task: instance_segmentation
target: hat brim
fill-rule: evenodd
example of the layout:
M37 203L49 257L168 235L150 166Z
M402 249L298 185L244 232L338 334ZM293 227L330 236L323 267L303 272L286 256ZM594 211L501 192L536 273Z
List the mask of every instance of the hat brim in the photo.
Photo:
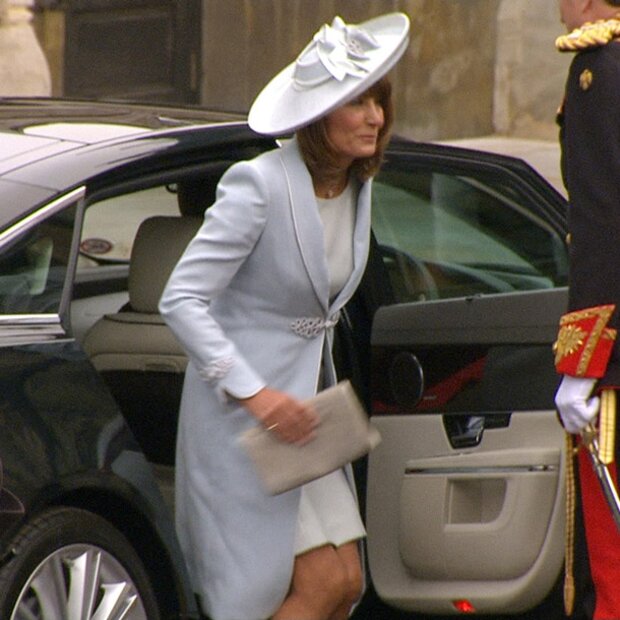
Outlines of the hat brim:
M403 54L408 44L409 20L407 16L401 13L392 13L369 20L357 25L374 36L379 43L378 48L370 53L372 68L362 77L347 75L341 81L330 79L319 85L306 89L295 88L293 77L295 62L291 63L273 78L258 95L251 107L248 118L249 125L256 132L269 135L281 135L292 132L313 122L361 94L390 71Z

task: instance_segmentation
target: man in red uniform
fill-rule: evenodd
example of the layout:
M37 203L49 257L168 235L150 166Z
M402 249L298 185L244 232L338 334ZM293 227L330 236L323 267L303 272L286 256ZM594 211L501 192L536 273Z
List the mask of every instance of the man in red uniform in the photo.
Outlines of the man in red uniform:
M556 41L558 50L575 53L568 76L565 99L560 115L563 177L569 196L569 240L570 256L569 313L562 317L556 349L556 367L563 377L556 395L556 404L563 424L568 432L578 434L590 423L595 423L600 406L600 391L620 388L620 348L616 335L620 320L620 0L559 0L561 18L570 32ZM577 538L584 535L588 561L576 566L578 591L576 613L597 620L620 620L620 537L585 450L579 450L578 463L581 512L578 517L584 528L578 527ZM614 478L618 453L616 441L616 457L611 467ZM593 584L593 591L586 592L585 582Z

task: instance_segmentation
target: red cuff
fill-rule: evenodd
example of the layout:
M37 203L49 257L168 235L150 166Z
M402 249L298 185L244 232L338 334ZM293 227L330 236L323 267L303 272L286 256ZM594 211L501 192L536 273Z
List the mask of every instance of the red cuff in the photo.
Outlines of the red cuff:
M560 373L574 376L601 379L605 374L607 367L616 338L616 329L606 327L616 305L604 305L576 311L563 315L560 321L560 327L557 340L554 346L556 370Z

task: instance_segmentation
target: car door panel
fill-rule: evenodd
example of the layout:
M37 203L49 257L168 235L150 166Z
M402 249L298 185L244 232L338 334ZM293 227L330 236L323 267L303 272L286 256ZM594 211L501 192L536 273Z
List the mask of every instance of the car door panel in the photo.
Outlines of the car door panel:
M403 562L414 577L423 579L482 580L513 579L525 573L535 561L543 545L557 489L560 464L560 450L543 447L524 450L485 451L479 454L425 459L411 459L406 462L400 495L399 548ZM428 512L443 516L442 520L428 521ZM498 557L510 558L510 562L497 563ZM535 521L523 517L538 513Z
M373 419L384 440L369 457L367 516L369 565L374 586L381 599L400 608L429 613L454 613L453 601L468 599L479 613L520 612L536 604L550 591L558 576L563 560L563 475L561 430L549 411L516 415L509 428L494 437L490 432L475 453L453 454L444 437L440 416L421 414L413 423L395 415ZM503 447L511 442L519 447L505 451ZM432 469L418 469L430 465Z
M382 599L401 608L421 612L454 613L453 601L467 599L479 613L519 612L534 606L552 589L562 567L564 518L563 433L553 410L553 394L557 383L551 347L566 300L566 289L543 290L381 307L375 316L372 339L372 419L383 437L382 443L370 454L367 487L367 521L370 571L376 591ZM402 366L403 355L415 356L422 376L421 397L417 402L401 385L409 380ZM411 383L421 382L412 365Z

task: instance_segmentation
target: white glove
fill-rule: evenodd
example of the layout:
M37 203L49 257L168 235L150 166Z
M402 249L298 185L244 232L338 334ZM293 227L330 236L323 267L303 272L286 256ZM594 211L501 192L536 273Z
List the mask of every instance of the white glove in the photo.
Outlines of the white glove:
M597 382L596 379L576 377L565 374L555 396L555 401L560 417L565 428L570 433L577 434L591 422L599 411L600 399L596 396L590 397Z

